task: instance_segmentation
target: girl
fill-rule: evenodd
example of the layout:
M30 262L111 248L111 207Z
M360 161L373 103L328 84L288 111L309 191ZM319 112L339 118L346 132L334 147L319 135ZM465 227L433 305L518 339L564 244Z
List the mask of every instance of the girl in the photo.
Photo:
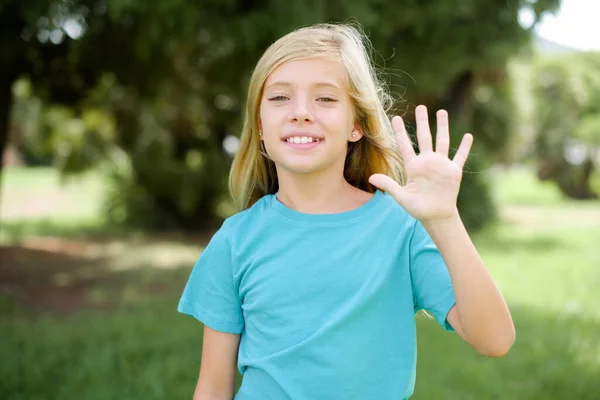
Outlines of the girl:
M240 148L234 160L230 176L230 191L241 212L227 219L197 261L179 303L178 311L194 316L204 324L203 352L195 399L232 399L235 391L236 364L244 378L235 400L402 399L412 396L415 381L416 359L415 311L426 310L447 330L454 331L482 355L497 357L507 353L516 335L508 308L470 240L455 206L462 172L473 138L466 134L453 160L448 158L449 138L447 112L437 112L437 139L434 151L425 106L416 109L419 156L415 153L400 116L390 122L385 112L390 100L377 79L367 52L368 42L353 26L326 24L300 29L281 38L264 53L251 77Z

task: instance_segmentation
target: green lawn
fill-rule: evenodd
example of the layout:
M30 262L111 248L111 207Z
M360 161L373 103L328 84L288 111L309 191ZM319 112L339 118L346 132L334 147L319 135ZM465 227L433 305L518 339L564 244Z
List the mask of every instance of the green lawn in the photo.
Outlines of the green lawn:
M124 236L96 237L80 240L80 231L102 231L100 209L102 180L93 173L61 190L56 190L57 175L51 170L12 170L6 174L0 212L2 219L0 238L7 247L1 248L0 283L0 399L190 399L199 366L202 334L200 323L174 312L179 294L205 238ZM501 221L473 238L509 303L517 328L517 340L509 355L501 359L488 359L478 355L454 335L443 331L433 321L419 317L419 356L415 399L600 399L600 202L576 202L564 200L551 184L537 182L526 169L489 173L496 196L501 205ZM35 207L36 217L28 217L23 203L33 195L60 198L56 209ZM61 241L51 240L48 235L61 236Z
M63 178L56 170L49 168L20 168L8 167L3 177L2 207L7 213L2 215L2 219L17 220L40 219L47 210L52 212L46 219L64 222L74 216L79 220L95 220L100 216L101 206L101 194L106 182L99 173L89 172L81 176Z
M100 174L92 172L76 177L62 178L56 169L48 168L21 168L7 167L2 178L2 186L0 204L0 216L2 223L0 227L0 242L10 240L29 237L33 235L70 236L80 236L84 234L104 233L106 229L102 209L102 193L106 186L106 181Z

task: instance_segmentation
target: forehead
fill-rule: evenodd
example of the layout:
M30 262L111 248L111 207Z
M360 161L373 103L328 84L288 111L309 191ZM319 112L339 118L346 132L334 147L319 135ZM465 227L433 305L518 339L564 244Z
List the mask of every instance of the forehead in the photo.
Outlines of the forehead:
M265 88L276 86L311 86L329 86L340 89L345 89L347 80L345 70L339 62L320 57L285 62L276 68L267 78L265 82Z

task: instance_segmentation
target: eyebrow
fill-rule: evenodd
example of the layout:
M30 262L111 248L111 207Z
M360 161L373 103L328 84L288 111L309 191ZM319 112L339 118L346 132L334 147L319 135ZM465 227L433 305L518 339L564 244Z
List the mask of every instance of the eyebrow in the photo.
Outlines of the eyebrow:
M311 86L320 87L330 87L336 89L341 90L341 87L334 83L330 82L311 82L310 84ZM289 87L294 86L289 82L281 81L277 81L272 83L265 87L265 89L268 89L272 87L280 86Z

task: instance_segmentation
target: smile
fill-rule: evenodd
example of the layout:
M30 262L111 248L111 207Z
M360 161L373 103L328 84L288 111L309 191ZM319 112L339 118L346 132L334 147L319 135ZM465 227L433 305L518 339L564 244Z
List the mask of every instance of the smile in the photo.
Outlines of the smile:
M286 144L291 147L295 149L304 150L311 149L317 146L324 141L323 139L310 136L294 136L281 140Z
M310 136L297 136L293 137L290 137L284 140L289 143L301 144L308 143L317 142L321 141L321 139L312 137Z

